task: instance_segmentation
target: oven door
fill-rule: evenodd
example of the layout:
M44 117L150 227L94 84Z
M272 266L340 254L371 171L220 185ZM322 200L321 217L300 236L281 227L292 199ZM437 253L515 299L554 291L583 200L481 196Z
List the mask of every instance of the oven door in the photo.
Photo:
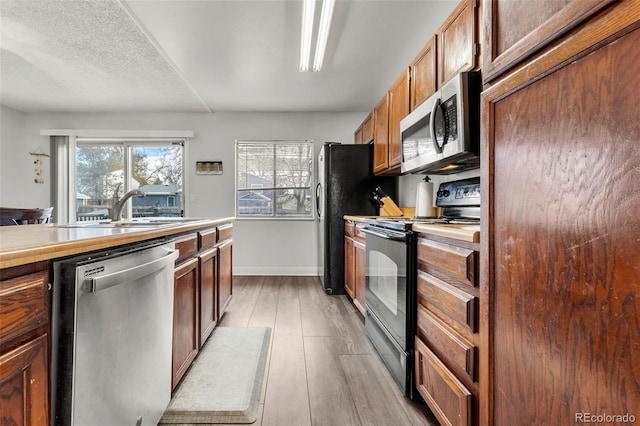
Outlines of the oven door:
M409 282L407 269L408 253L408 246L412 237L412 233L369 228L365 226L366 240L366 279L365 298L367 307L385 330L402 349L407 349L407 337L408 299L407 286Z

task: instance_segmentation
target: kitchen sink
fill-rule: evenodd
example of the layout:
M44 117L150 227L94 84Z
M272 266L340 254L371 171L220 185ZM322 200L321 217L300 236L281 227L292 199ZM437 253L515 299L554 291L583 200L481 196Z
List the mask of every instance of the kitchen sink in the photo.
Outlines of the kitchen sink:
M163 217L161 218L139 218L127 220L113 221L108 220L104 221L97 221L75 222L67 224L57 225L55 226L62 228L150 228L168 226L181 224L201 220L201 219L186 218L180 217Z

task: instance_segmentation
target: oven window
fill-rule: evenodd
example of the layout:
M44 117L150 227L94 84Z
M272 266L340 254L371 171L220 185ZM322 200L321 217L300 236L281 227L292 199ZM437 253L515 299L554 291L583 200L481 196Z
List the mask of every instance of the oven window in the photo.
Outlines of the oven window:
M369 266L371 271L375 271L375 275L370 276L369 287L372 293L395 315L397 315L398 306L398 269L396 263L386 255L378 251L371 251L369 254Z

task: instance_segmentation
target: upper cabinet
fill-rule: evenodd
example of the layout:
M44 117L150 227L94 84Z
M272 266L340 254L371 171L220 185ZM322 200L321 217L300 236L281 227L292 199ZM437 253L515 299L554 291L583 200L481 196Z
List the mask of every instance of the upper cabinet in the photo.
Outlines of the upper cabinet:
M374 143L374 159L373 170L376 175L401 175L401 142L400 123L410 112L435 93L437 89L460 72L475 70L479 68L479 0L462 0L448 18L430 39L408 67L406 68L354 134L356 143Z
M362 127L362 143L367 144L372 142L374 138L374 125L373 112L371 112L365 119L362 124L361 129Z
M436 36L433 36L426 44L410 65L410 109L411 111L432 95L437 89L437 49Z
M588 18L594 15L614 0L542 0L534 2L527 2L526 7L522 7L522 2L510 0L495 0L483 3L484 38L483 43L483 78L485 83L493 80L537 51L555 41Z
M476 69L479 64L478 58L479 52L478 0L462 0L440 28L436 35L438 42L438 84L440 87L458 73Z
M399 174L401 162L401 144L400 121L409 113L410 107L409 98L410 100L409 88L410 76L409 69L406 69L389 90L389 122L388 129L389 133L388 140L388 145L389 167L387 171L388 174Z
M380 174L387 170L389 166L388 146L389 132L389 96L386 92L373 110L374 124L374 149L373 170L374 174Z

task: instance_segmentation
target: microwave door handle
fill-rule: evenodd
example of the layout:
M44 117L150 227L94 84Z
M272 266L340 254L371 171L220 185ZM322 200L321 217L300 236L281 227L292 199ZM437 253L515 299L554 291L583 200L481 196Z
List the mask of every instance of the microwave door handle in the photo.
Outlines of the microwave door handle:
M436 153L442 153L443 150L438 144L436 136L436 120L435 120L437 112L440 107L440 100L439 98L435 100L430 117L430 125L431 139L435 149Z

